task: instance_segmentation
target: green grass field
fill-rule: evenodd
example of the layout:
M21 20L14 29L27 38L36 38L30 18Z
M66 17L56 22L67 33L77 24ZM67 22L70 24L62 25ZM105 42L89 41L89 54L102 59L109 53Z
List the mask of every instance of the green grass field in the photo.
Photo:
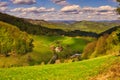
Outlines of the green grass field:
M105 57L100 57L92 59L81 61L80 62L66 63L50 65L45 65L35 66L21 67L5 68L0 68L0 80L88 80L89 78L98 74L100 70L101 70L106 67L102 65L107 65L107 67L116 59L119 57L111 56L103 56Z
M80 38L76 37L58 36L32 36L34 40L34 47L33 52L30 53L30 54L35 61L38 61L39 65L41 63L39 62L45 61L43 62L48 62L53 55L52 51L50 47L53 46L59 46L59 45L63 47L64 48L62 52L60 54L60 58L66 55L71 55L76 53L74 52L80 51L78 52L82 52L87 43L91 41L91 38L88 38L86 39L79 37Z

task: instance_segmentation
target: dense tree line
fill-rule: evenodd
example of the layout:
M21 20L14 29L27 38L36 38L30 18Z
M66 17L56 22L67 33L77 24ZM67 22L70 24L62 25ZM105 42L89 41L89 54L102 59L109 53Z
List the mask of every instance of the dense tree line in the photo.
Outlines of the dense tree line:
M14 26L0 21L0 54L7 56L11 55L12 54L26 54L28 52L32 51L33 46L32 41L33 43L33 39L25 32L21 32L18 28Z

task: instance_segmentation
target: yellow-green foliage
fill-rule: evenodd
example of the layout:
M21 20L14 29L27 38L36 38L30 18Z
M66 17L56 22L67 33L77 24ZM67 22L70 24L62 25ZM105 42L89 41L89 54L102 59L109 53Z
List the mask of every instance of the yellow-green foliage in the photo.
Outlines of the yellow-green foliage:
M81 57L86 59L90 58L91 54L94 52L96 45L97 41L94 41L86 45L85 49L84 50L84 54L83 52Z
M17 53L24 54L28 52L32 51L33 45L32 44L33 40L32 39L27 33L23 32L21 32L18 28L14 26L0 21L0 54L6 55L6 56L11 54L9 53L15 53L13 54Z
M107 53L106 51L107 54L112 53L110 54L120 55L120 28L115 32L114 32L108 37L106 41L107 43Z
M98 40L88 44L84 50L83 55L82 53L82 58L91 58L104 55L112 54L119 55L120 53L119 54L120 50L120 29L118 29L118 30L113 32L109 35L106 34L102 36L99 38L98 39Z
M108 36L109 35L105 35L101 36L98 40L96 44L95 49L91 56L90 55L91 59L93 57L102 56L100 55L105 55L106 51L106 44L107 46L106 40Z

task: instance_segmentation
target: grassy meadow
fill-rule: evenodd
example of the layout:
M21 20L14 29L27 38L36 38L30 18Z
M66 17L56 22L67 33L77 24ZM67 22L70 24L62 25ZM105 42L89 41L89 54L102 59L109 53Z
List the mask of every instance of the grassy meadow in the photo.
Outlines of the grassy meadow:
M16 67L0 69L0 80L87 80L96 75L99 74L100 71L104 70L110 66L115 60L119 58L120 57L110 56L105 56L103 57L102 57L91 59L81 61L72 63L66 63L50 65L45 65L35 66L29 67L31 66L25 67Z
M63 51L59 53L58 53L60 58L67 58L64 56L68 55L68 57L71 55L76 54L74 53L79 52L81 53L86 45L88 43L93 40L91 39L93 38L85 38L87 39L80 37L75 37L59 36L32 36L34 40L34 44L33 42L34 45L33 52L30 53L30 54L33 58L35 60L37 59L39 64L40 62L44 61L45 63L48 62L53 55L53 53L50 47L53 46L61 46L63 47Z

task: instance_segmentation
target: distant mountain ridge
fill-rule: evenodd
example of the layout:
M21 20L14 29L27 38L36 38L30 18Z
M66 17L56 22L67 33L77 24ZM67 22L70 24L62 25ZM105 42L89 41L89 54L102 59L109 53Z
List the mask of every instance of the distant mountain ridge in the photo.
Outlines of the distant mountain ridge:
M85 21L87 20L75 21L77 20L47 20L47 22L54 22L57 23L55 22L60 23L62 22L63 23L73 24L72 23ZM111 22L116 23L120 23L120 20L101 20L99 21L90 21L93 22L108 22L113 23Z
M71 24L77 21L73 20L47 20L48 22L52 22L57 23L55 22L60 23L64 23Z
M42 20L44 21L38 20L29 20L27 21L33 24L41 25L48 28L55 29L61 29L65 31L73 31L77 30L90 32L94 32L99 34L100 33L105 31L106 30L111 28L115 26L119 26L120 24L119 22L114 22L106 21L108 22L104 21L100 22L94 21L85 21L87 20L79 21L75 21L71 23L67 23L63 21L64 22L58 21L60 20L51 22L50 21L46 21Z
M107 21L109 20L105 20L103 21L96 21L99 22L109 22L120 23L120 20L111 20Z

